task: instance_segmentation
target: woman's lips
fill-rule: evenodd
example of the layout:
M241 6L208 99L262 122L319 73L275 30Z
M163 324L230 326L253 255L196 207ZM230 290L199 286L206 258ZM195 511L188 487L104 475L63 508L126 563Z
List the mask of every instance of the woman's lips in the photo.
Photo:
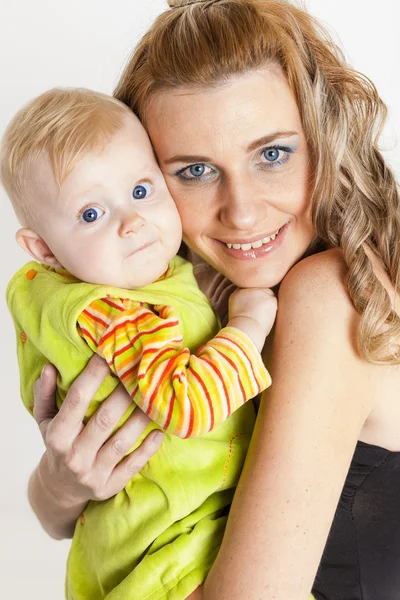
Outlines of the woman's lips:
M275 251L283 243L289 224L287 223L283 226L282 226L274 240L272 240L258 248L252 248L248 250L244 250L231 248L228 248L226 244L218 240L214 241L224 249L226 253L234 258L241 260L251 260L263 257L268 254Z

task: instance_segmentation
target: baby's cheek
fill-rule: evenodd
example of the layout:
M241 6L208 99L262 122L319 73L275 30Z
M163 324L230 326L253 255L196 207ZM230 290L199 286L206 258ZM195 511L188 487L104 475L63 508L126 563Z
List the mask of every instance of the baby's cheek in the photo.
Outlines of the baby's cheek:
M89 282L94 277L109 270L111 266L111 257L113 253L113 249L110 245L108 253L107 251L106 244L93 243L90 239L82 243L77 248L77 253L79 264L79 269L81 273L80 278Z

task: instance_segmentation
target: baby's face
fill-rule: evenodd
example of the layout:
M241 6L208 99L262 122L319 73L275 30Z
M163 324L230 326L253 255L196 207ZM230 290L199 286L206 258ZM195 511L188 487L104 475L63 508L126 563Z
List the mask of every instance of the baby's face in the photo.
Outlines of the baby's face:
M158 279L166 270L170 261L178 251L182 234L180 217L157 164L148 136L136 117L127 115L124 126L101 148L85 155L64 181L60 191L49 163L44 157L34 163L37 195L35 213L36 231L44 240L62 266L79 279L91 283L106 284L129 289L141 287Z

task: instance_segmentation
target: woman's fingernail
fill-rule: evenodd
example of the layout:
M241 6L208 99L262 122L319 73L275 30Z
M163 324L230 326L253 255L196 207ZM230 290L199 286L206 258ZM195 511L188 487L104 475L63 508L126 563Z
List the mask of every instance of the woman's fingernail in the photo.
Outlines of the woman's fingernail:
M153 440L155 444L157 444L161 443L164 438L164 434L160 431L156 433L155 432Z
M44 366L41 372L41 376L40 376L41 378L45 375L47 366L47 364L45 365Z

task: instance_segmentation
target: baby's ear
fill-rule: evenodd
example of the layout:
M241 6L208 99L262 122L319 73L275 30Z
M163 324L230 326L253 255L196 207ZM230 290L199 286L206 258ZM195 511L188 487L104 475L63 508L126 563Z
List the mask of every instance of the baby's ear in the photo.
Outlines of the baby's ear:
M55 268L62 268L62 267L49 247L45 242L34 230L27 228L22 228L17 231L16 238L17 243L29 254L37 261L48 265Z

